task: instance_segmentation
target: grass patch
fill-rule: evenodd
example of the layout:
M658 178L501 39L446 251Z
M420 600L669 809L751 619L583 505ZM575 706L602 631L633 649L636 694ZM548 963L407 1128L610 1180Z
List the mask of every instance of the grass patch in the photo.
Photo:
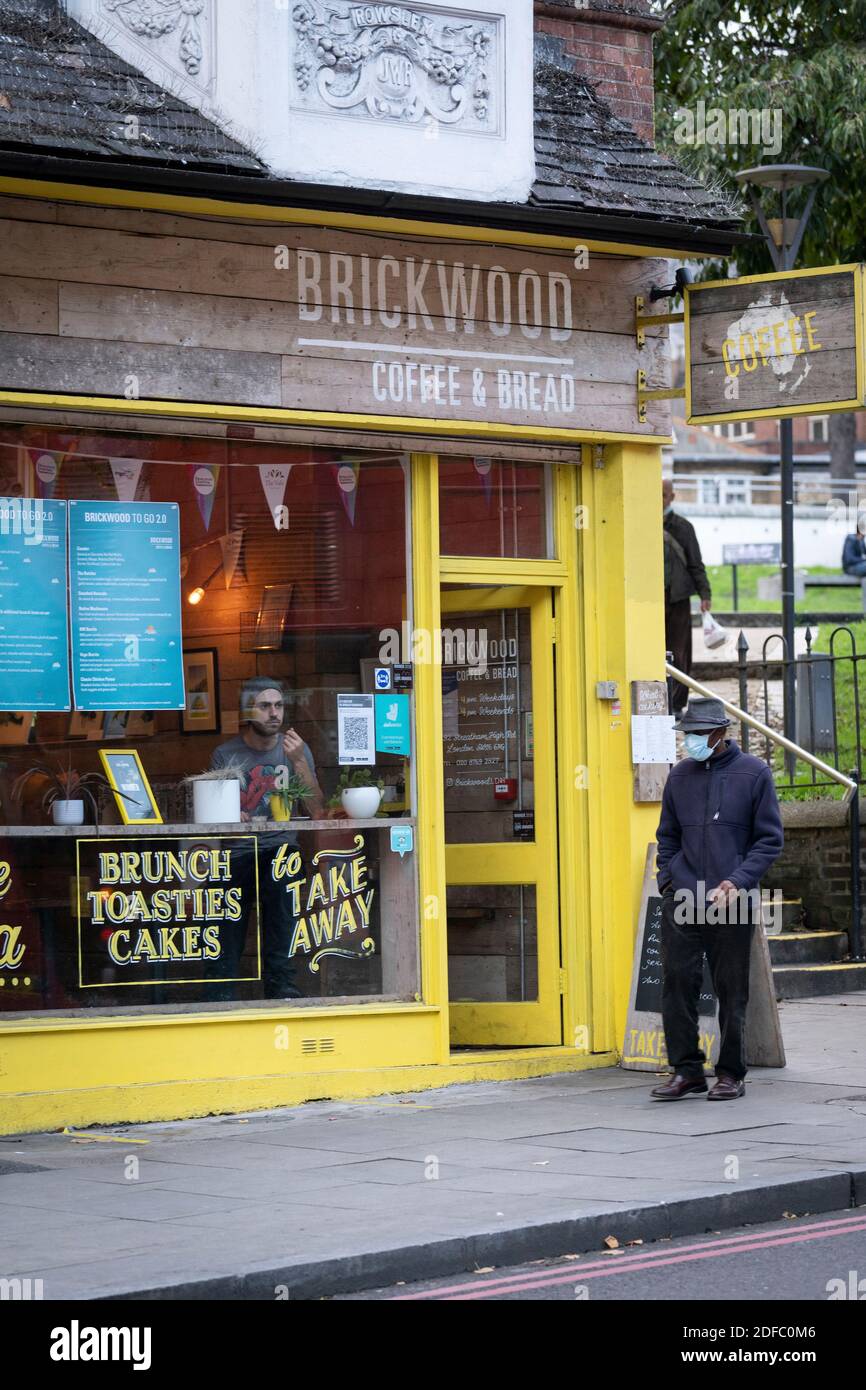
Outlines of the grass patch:
M809 588L803 599L795 601L795 610L805 612L818 612L822 611L851 612L853 620L862 616L860 590L853 588ZM776 566L750 566L738 566L738 609L742 612L766 612L781 615L781 600L760 600L757 595L758 579L779 574ZM722 611L733 611L733 585L731 566L709 566L707 572L713 595L713 608ZM839 575L841 568L815 566L805 571L812 578L822 574Z

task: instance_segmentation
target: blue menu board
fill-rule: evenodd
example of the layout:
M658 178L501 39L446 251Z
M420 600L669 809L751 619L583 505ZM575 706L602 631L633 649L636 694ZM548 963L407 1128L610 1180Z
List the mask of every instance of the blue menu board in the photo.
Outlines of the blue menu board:
M0 708L4 711L64 711L70 709L66 577L66 545L67 515L65 502L25 498L0 498Z
M75 707L83 711L185 709L182 657L179 510L177 503L137 503L69 501L69 557L72 637L72 676Z

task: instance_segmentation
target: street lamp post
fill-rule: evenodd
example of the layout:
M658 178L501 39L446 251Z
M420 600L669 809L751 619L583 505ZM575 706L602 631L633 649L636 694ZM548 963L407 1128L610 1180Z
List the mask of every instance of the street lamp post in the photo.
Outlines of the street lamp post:
M829 177L828 171L815 167L795 165L765 165L737 173L735 177L747 193L764 236L776 271L789 271L794 269L810 217L819 184ZM796 695L794 634L795 618L794 517L794 462L793 421L789 418L780 421L781 526L782 620L783 640L788 661L784 668L784 734L791 742L795 741L795 701ZM779 195L780 217L767 219L757 189L769 189ZM798 217L788 217L789 192L806 187L810 189L804 208ZM787 758L789 776L793 778L793 757Z

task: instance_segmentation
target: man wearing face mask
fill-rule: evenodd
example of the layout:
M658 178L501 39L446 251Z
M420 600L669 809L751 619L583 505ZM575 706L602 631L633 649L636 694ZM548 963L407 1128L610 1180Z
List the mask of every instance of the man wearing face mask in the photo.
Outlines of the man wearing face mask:
M698 1025L704 952L719 1003L720 1049L710 1100L734 1099L745 1095L744 1023L749 990L749 963L754 920L741 894L756 888L783 848L783 830L773 778L767 763L746 754L725 733L730 724L720 699L692 697L678 727L684 732L687 757L673 767L665 787L657 836L657 882L662 895L661 950L663 971L662 1012L668 1057L675 1075L650 1093L656 1100L678 1100L692 1093L707 1093Z

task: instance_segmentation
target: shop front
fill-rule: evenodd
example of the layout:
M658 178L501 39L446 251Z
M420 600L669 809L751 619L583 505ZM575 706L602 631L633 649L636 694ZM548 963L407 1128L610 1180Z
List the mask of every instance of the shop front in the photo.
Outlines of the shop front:
M639 367L652 390L666 387L667 343L659 326L637 347L633 300L671 275L665 260L632 247L496 231L344 218L328 228L325 215L130 194L109 208L90 190L68 188L51 201L19 188L3 202L6 254L0 441L4 599L0 959L0 1127L4 1132L229 1111L610 1064L622 1029L640 877L657 807L635 803L626 713L630 681L662 678L664 649L659 510L660 447L669 434L668 403L654 400L640 419L635 384ZM621 704L600 696L599 682L616 682Z

